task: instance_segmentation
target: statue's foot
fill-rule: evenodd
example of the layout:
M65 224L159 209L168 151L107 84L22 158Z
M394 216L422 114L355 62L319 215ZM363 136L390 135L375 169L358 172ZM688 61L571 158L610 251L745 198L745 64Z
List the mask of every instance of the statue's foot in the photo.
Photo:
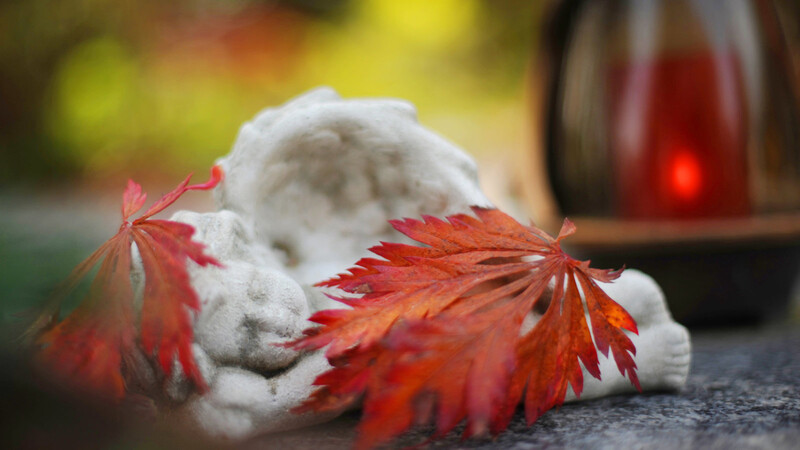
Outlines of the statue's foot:
M629 312L635 320L639 331L638 335L629 334L636 348L635 361L637 365L637 373L643 390L649 391L668 390L678 390L685 384L688 374L691 357L691 348L689 334L685 327L673 321L667 308L664 295L657 283L650 276L635 270L627 270L612 284L600 284L607 294ZM599 354L602 380L597 380L584 371L584 390L579 399L589 399L621 393L635 392L634 386L618 370L611 354L608 359ZM575 396L570 390L567 401L575 400Z

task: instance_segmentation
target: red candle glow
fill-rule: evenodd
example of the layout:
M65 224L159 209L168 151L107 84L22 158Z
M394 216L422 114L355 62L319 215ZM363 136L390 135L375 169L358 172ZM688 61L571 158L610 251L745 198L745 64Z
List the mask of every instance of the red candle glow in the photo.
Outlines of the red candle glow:
M703 173L700 163L692 150L680 149L675 151L673 159L669 165L669 176L670 186L676 197L682 199L687 202L690 202L697 198L702 189L702 181Z

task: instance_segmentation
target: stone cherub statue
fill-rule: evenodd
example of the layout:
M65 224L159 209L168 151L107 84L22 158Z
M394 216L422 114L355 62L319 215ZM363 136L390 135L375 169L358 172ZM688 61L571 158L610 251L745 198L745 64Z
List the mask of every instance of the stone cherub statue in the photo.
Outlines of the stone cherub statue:
M178 404L173 411L213 435L235 438L305 426L331 419L337 413L296 415L289 412L313 391L312 380L330 367L321 351L304 354L271 345L299 337L310 324L306 319L316 310L341 306L310 285L348 269L378 241L409 241L391 228L386 220L428 214L440 217L469 210L470 205L491 205L478 186L475 163L457 147L418 124L413 106L398 100L343 100L331 89L319 88L276 108L265 110L243 126L231 153L220 161L227 178L215 191L218 212L202 214L178 211L172 219L194 225L197 237L225 268L191 268L192 282L202 300L202 311L196 319L194 353L211 390L204 395L193 394L186 382L176 377L167 385L165 394ZM644 273L628 269L615 283L602 287L636 319L640 332L634 339L639 378L644 390L675 390L685 385L690 359L690 341L686 329L672 320L659 287ZM619 374L612 360L601 358L602 382L586 375L582 400L634 390L628 381Z

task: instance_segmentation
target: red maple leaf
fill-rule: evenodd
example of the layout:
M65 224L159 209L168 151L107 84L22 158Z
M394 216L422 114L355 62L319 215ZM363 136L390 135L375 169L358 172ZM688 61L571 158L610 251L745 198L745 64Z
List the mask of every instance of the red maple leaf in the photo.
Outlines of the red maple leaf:
M638 332L633 318L601 290L595 282L612 282L621 272L591 269L588 263L572 259L560 247L561 240L576 231L572 223L566 219L556 240L534 226L523 226L501 211L474 207L475 217L463 214L448 217L446 221L427 216L421 221L410 219L390 222L398 231L427 246L384 243L370 250L385 259L364 258L346 274L319 284L363 296L356 298L332 297L353 309L325 310L312 315L311 320L323 326L306 330L306 336L286 346L308 350L327 346L326 355L334 367L314 380L319 387L296 412L338 409L363 398L363 414L357 447L365 448L384 443L418 423L428 423L435 416L435 437L443 436L466 420L465 437L491 432L495 435L506 428L521 400L530 424L552 407L563 403L569 385L580 396L583 385L582 365L593 377L600 378L598 350L608 358L610 350L618 367L638 389L633 343L623 330ZM530 331L524 329L525 317L538 311L544 312Z
M191 349L193 337L190 310L199 311L200 305L197 295L190 283L186 265L188 258L201 266L221 264L215 259L205 254L203 245L191 240L195 228L187 224L150 218L172 204L187 190L209 190L221 181L223 174L221 167L213 166L209 182L189 186L190 176L149 208L140 218L130 221L130 217L142 208L147 198L140 185L130 180L123 195L122 220L118 233L74 269L44 312L29 331L36 336L35 341L39 349L36 358L50 373L114 399L125 395L124 368L133 368L125 360L134 352L138 337L146 354L156 357L166 376L171 373L173 361L177 357L183 371L199 390L205 391L207 386L197 367ZM60 302L99 262L100 266L87 295L75 310L58 323ZM135 312L131 273L132 243L139 250L144 271L145 284L140 317Z

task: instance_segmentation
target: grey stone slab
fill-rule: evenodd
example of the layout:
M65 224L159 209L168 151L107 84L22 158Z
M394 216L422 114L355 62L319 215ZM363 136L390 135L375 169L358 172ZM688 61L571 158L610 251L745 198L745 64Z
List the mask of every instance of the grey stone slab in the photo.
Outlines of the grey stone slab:
M508 430L494 439L462 441L457 433L430 444L431 448L524 449L542 448L639 449L730 449L792 449L800 447L800 325L694 333L692 369L686 386L681 392L618 396L567 405L546 414L530 427L526 425L524 416L520 410ZM331 423L314 428L258 438L242 444L241 448L260 448L266 445L282 448L304 448L325 449L348 448L354 439L358 413L351 413ZM428 430L415 430L396 441L397 446L413 445L425 440Z

